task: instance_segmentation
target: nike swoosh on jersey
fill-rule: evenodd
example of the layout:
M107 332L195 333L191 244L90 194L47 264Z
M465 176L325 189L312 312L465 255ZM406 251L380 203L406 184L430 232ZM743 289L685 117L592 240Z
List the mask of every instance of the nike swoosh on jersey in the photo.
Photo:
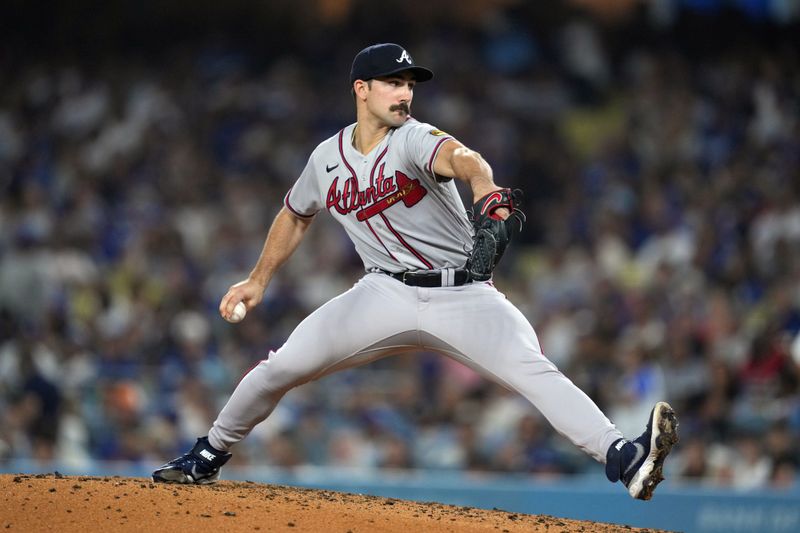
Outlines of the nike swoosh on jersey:
M335 169L339 166L339 163L336 164L332 166L330 166L326 165L326 172L330 172Z

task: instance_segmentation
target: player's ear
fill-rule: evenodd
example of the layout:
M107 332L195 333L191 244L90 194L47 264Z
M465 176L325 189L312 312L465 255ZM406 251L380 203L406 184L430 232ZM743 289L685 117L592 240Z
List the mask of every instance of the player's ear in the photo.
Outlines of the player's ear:
M367 93L369 89L369 83L366 81L358 79L353 84L353 95L356 100L365 100Z

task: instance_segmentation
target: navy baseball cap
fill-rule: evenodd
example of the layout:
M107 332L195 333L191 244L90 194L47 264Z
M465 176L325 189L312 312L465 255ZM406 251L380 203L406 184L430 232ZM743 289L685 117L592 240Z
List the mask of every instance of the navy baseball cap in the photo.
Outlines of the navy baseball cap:
M430 69L416 65L408 52L402 47L393 43L382 43L370 46L360 51L355 57L352 64L350 76L351 84L358 79L367 80L383 76L387 76L404 71L411 71L416 82L423 82L432 79L434 74Z

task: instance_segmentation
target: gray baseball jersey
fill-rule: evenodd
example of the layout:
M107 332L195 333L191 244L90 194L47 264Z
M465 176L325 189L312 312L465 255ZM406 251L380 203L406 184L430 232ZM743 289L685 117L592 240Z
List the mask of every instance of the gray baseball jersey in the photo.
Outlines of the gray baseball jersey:
M363 365L393 354L430 350L460 362L510 390L516 391L538 408L553 427L596 460L604 463L613 444L619 458L625 445L644 453L630 463L641 461L629 490L650 496L668 449L656 443L648 453L643 445L622 441L622 435L592 400L556 368L543 353L535 331L522 313L489 281L472 280L459 276L471 250L473 230L453 180L438 180L433 166L444 145L453 138L432 126L409 118L402 126L388 130L380 143L365 155L354 149L352 139L357 125L352 123L314 149L303 172L284 198L285 207L300 218L311 218L324 208L346 229L368 271L352 288L322 305L302 320L279 349L273 350L243 377L209 431L207 443L217 451L227 451L269 416L288 390L334 372ZM410 69L419 82L430 78L433 72L415 65L406 51L390 42L366 48L354 60L351 79L369 79ZM414 278L441 279L433 284L409 283L408 277L385 274L411 271L437 271ZM180 459L167 464L165 470L180 468L191 482L195 481L182 465L192 461ZM610 461L610 480L620 465ZM640 475L648 467L650 474Z
M439 181L433 171L433 163L441 147L452 137L428 124L409 119L403 126L391 130L369 154L362 154L353 147L351 140L355 124L351 124L319 145L314 151L301 175L284 199L285 206L300 217L312 217L321 209L327 209L348 233L368 271L379 269L392 272L442 269L464 267L472 240L470 224L453 180Z
M438 182L432 168L439 150L450 137L432 126L412 120L389 132L377 147L364 156L351 146L352 124L316 147L299 179L284 198L285 206L299 217L312 217L324 207L346 228L369 272L350 289L314 311L300 323L280 349L273 351L243 378L209 432L209 443L219 450L228 450L267 417L288 390L312 379L398 353L419 350L435 351L466 364L490 379L522 394L561 432L598 461L604 461L607 449L622 436L591 400L543 355L534 330L522 314L488 281L455 286L449 282L435 288L409 286L376 270L390 271L440 270L444 273L465 265L473 234L453 181Z

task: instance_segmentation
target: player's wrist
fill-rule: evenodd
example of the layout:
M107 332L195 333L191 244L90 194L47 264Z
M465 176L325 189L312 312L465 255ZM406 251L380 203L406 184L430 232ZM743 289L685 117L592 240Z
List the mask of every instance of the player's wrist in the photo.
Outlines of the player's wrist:
M261 288L262 294L266 290L269 280L267 276L255 274L251 274L248 278L248 282L256 285Z

